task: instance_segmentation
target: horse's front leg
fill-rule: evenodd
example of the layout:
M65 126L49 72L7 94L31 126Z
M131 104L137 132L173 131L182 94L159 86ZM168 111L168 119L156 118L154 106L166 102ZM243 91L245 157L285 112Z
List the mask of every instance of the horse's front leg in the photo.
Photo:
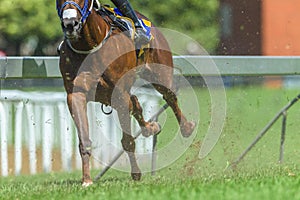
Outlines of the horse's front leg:
M79 140L79 149L82 160L82 185L84 186L88 186L92 184L93 183L91 178L90 173L89 159L91 155L91 142L89 138L88 122L87 113L87 103L86 96L84 93L80 92L74 92L76 93L71 93L67 95L67 100L69 109L73 119L77 128Z

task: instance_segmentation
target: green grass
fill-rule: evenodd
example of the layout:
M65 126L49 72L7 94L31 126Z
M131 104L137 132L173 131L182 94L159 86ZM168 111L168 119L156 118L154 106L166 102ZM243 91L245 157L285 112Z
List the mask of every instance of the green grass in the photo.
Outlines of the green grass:
M214 149L205 159L201 160L198 157L200 147L210 121L210 100L208 92L204 89L196 90L200 108L200 124L198 128L198 133L193 143L182 156L171 165L157 172L155 176L146 173L140 182L133 182L128 173L111 170L101 179L89 188L82 188L80 184L81 172L67 173L55 173L32 176L9 177L0 179L0 199L107 199L230 199L300 199L299 189L300 185L300 155L299 151L300 131L299 123L300 115L299 109L300 105L296 104L288 113L287 130L284 159L284 164L278 164L281 122L277 122L254 148L235 169L225 170L228 164L238 157L243 150L249 145L256 135L277 112L290 100L298 94L298 90L274 89L268 89L260 87L237 88L227 89L227 111L226 122L221 137ZM173 136L177 126L174 118L168 109L167 114L168 120L159 138L159 149L168 143ZM180 93L181 97L188 95L190 91ZM99 170L93 170L93 177L97 174Z
M80 173L64 174L52 174L27 177L7 178L1 180L0 193L0 199L99 199L193 199L300 199L299 191L300 181L299 176L290 175L290 169L277 167L269 169L260 170L253 172L233 172L221 175L212 174L207 176L203 176L195 175L191 176L181 175L174 171L170 173L162 171L155 176L145 175L142 181L138 182L134 182L130 180L127 174L114 171L110 172L100 181L88 188L82 188L78 179Z

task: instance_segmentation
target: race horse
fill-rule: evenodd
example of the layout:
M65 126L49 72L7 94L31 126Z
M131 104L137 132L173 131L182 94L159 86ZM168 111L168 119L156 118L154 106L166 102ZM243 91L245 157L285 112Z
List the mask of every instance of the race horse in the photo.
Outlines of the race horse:
M57 0L56 3L58 15L59 15L64 36L64 40L59 47L59 54L60 58L59 65L67 95L67 101L68 107L77 129L79 140L79 149L82 160L82 186L90 186L93 182L90 173L89 161L91 154L91 141L89 137L87 110L87 102L92 101L98 102L110 106L117 111L122 131L122 136L121 143L129 158L131 166L131 175L133 180L140 180L141 176L141 171L138 166L135 154L135 143L134 138L131 134L131 115L136 119L142 130L143 136L148 136L156 134L160 132L160 125L156 122L146 122L143 116L142 109L136 96L131 94L131 89L137 78L140 77L150 82L158 92L162 94L164 99L172 109L177 119L183 137L189 137L192 133L195 127L195 123L186 119L178 105L173 82L173 67L172 54L166 40L160 31L156 27L151 27L151 34L153 38L150 42L149 46L145 48L142 56L137 56L137 48L133 38L127 33L113 24L111 19L106 16L100 14L99 9L104 7L96 0ZM139 12L138 17L143 17Z

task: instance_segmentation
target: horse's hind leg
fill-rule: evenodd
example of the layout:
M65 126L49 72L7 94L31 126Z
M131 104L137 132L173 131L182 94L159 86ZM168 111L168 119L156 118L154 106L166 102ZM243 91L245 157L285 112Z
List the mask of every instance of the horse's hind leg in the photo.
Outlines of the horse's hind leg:
M147 122L144 120L142 107L141 107L139 102L136 96L135 95L131 95L132 109L132 114L138 122L142 130L142 134L144 137L148 137L159 133L161 129L159 124L156 122Z
M123 133L122 140L121 140L123 148L126 152L128 155L130 161L131 167L131 175L133 180L140 180L141 178L141 172L138 166L137 161L135 155L135 143L134 138L131 134L131 127L130 108L130 98L129 94L125 92L118 92L118 97L119 97L115 105L113 105L114 107L117 111L120 123Z
M137 181L141 179L141 172L138 166L135 155L135 144L134 137L125 132L123 132L123 134L122 141L121 139L123 149L125 150L128 155L130 161L131 167L131 175L132 179Z
M157 84L153 84L154 87L162 94L164 99L172 109L175 115L180 126L182 136L185 137L189 137L192 133L195 127L195 123L191 121L192 122L187 121L186 117L183 114L181 110L178 105L178 102L176 94L170 89L162 85Z

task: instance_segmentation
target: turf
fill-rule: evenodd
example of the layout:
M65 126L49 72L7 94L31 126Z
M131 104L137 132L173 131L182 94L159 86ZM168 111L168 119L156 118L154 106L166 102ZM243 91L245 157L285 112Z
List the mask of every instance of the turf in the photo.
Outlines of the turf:
M54 174L26 177L8 178L1 180L0 193L2 199L154 199L248 199L300 199L299 191L300 181L299 176L293 174L286 168L273 167L275 168L256 171L251 173L226 174L220 175L213 174L206 176L183 176L177 173L166 173L160 172L154 177L147 175L139 182L132 182L126 174L112 171L105 178L88 188L82 188L78 179L79 173L65 174Z
M204 89L196 89L200 111L200 124L198 128L198 133L192 144L181 157L172 164L157 172L155 176L146 173L140 182L133 182L128 173L111 170L101 179L89 188L82 188L80 184L81 172L63 173L54 173L31 176L0 178L0 199L300 199L299 187L300 179L299 129L298 122L300 115L298 103L288 112L287 131L283 164L278 164L281 122L277 122L237 167L233 169L226 167L247 147L257 134L280 109L298 94L298 90L286 89L269 89L261 87L226 88L227 109L226 122L221 137L213 150L203 161L198 158L199 150L207 129L210 123L210 97L208 91ZM176 129L176 122L169 109L167 113L168 119L160 136L158 147L163 148L175 134L171 132ZM189 94L188 90L179 95L180 99ZM93 170L93 177L97 174L99 170Z

